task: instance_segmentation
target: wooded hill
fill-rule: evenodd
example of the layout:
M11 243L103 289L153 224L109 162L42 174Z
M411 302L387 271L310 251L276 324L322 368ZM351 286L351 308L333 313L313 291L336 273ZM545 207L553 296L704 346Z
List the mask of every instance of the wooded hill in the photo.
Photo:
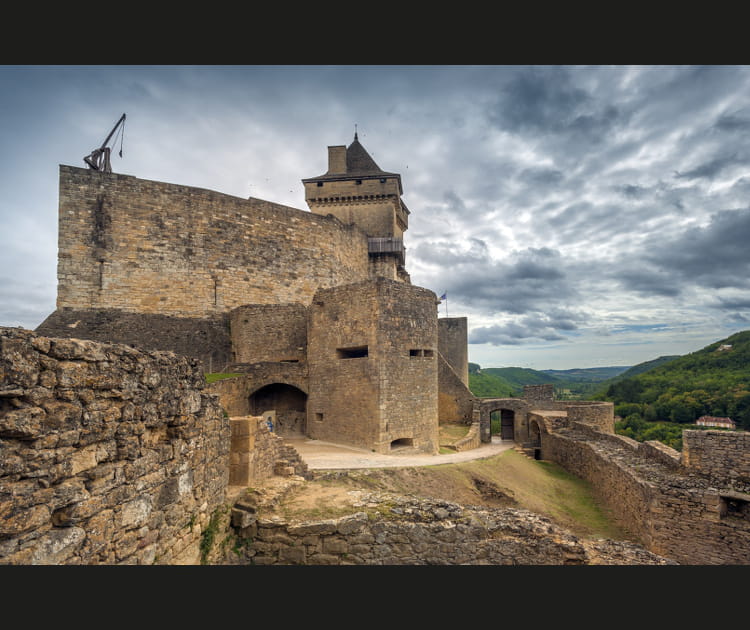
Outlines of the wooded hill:
M633 368L646 368L602 384L600 390L592 395L592 399L612 401L615 405L615 414L625 419L653 422L658 421L690 424L703 415L729 417L736 422L739 429L750 430L750 331L743 331L707 346L699 351L675 358L663 357L649 363L657 363L656 368L641 364Z

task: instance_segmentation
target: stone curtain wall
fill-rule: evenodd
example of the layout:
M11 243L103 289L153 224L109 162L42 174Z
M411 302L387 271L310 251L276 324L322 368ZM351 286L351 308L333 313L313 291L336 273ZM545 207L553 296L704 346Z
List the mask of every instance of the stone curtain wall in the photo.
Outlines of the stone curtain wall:
M574 423L572 427L542 436L542 457L556 462L572 473L590 482L595 493L638 542L654 553L670 558L682 564L750 564L750 518L748 514L727 512L724 497L735 497L738 487L737 480L731 475L702 474L700 469L676 465L677 453L663 446L656 448L654 444L641 444L625 437L602 433L587 425ZM742 444L746 435L733 434Z
M204 318L246 304L309 302L317 288L366 279L368 275L368 239L361 230L327 217L256 199L247 200L208 190L61 165L59 204L58 308L115 308L133 312Z
M444 318L438 318L438 348L440 353L452 368L456 374L467 388L469 387L468 368L467 317L455 318Z
M169 353L139 351L124 345L42 337L21 329L0 328L0 564L161 564L198 562L200 537L215 509L224 501L228 477L230 428L216 397L203 391L205 379L197 361Z

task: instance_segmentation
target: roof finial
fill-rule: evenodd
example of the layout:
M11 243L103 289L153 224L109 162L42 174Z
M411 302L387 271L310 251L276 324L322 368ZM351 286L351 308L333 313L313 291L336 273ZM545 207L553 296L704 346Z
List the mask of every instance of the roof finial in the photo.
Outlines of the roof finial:
M354 140L357 141L358 141L357 130L357 125L355 122L355 129Z

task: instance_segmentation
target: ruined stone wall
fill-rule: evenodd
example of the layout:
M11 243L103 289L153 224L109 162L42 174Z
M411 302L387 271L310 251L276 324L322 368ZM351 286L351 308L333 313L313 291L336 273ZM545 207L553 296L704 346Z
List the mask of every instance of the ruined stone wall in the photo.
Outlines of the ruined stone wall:
M229 313L232 343L234 351L233 362L242 363L281 362L281 361L300 362L306 360L307 342L307 308L300 304L264 305L255 304L238 307Z
M282 565L619 565L665 565L674 563L631 543L602 540L584 541L557 526L545 517L524 510L482 508L441 501L360 492L361 497L352 514L326 520L288 521L278 517L268 518L256 506L248 505L248 513L233 509L233 516L239 539L247 544L239 546L240 552L227 554L225 564Z
M58 308L115 308L132 312L203 318L223 313L244 304L308 303L317 288L361 280L368 277L368 248L366 235L355 226L346 226L334 219L255 199L247 200L207 190L60 165L59 202Z
M576 423L570 427L551 434L542 434L542 458L557 462L573 474L591 483L593 492L638 542L654 553L670 558L681 564L750 564L750 513L727 510L727 500L735 497L736 480L729 476L722 479L717 476L703 475L697 470L675 466L676 453L669 453L668 447L656 448L652 445L638 443L623 436L602 433L587 425Z
M38 334L50 337L79 338L110 343L122 343L145 350L170 351L202 361L204 372L220 372L232 359L232 353L228 317L225 313L208 318L190 318L153 314L140 314L114 309L84 309L62 308L56 310L35 329Z
M278 475L283 476L311 477L308 468L295 449L285 444L284 440L270 431L263 417L246 416L230 418L231 430L231 440L229 485L246 487Z
M451 318L438 318L438 326L439 352L449 364L453 370L467 388L469 387L468 364L467 317Z
M42 337L21 329L0 328L0 564L166 564L198 561L200 538L213 513L226 498L230 429L216 397L204 392L205 379L197 361L169 353L140 351L123 345L80 340Z

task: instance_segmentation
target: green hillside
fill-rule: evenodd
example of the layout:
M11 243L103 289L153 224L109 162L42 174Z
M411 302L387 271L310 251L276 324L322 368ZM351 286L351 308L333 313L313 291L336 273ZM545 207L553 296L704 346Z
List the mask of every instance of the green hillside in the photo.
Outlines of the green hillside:
M518 393L521 393L524 385L534 385L560 382L562 380L551 376L543 372L527 368L513 367L506 367L502 368L484 368L481 372L501 378L511 385Z
M512 397L516 395L516 390L511 384L501 377L489 373L478 368L469 371L469 389L476 397L494 397L501 398Z
M731 417L743 430L750 430L750 331L743 331L705 347L701 350L677 358L663 357L654 361L660 363L633 376L615 380L606 384L606 389L594 397L614 402L616 415L634 422L640 421L655 422L659 421L686 424L694 423L701 415Z
M610 382L636 376L675 359L680 358L680 355L670 355L668 356L663 356L656 359L638 364L617 375L610 379Z
M612 367L588 368L580 368L564 370L543 370L542 373L548 376L547 382L551 382L549 376L568 383L584 383L599 382L613 378L630 369L630 366L614 366Z

